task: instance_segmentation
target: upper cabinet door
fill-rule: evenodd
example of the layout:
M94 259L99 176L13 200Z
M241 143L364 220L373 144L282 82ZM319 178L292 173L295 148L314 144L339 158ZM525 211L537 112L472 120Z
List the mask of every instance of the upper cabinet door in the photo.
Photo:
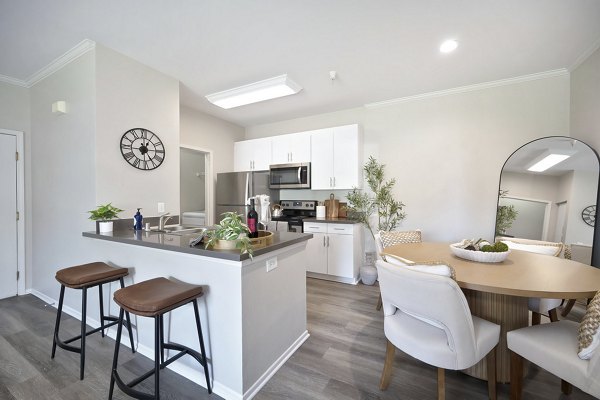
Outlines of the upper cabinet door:
M333 129L322 129L320 130L312 131L311 140L311 188L315 190L326 190L333 188L333 151L334 147L333 138Z
M354 187L362 188L362 173L361 140L358 125L350 125L333 128L333 142L334 146L333 157L333 188L338 189L351 189Z
M288 134L272 137L272 164L280 164L306 162L311 162L310 132L303 132L301 133Z
M268 170L271 163L271 138L262 138L258 139L255 139L237 142L234 143L234 172L247 171Z

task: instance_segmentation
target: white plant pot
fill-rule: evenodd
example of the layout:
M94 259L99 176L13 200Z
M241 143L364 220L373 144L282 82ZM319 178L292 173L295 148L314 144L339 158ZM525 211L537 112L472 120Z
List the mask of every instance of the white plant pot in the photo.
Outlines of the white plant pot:
M360 267L360 276L363 284L368 285L372 285L376 282L377 278L377 271L376 267L367 265L365 266Z
M99 233L108 233L113 231L113 221L107 221L103 222L99 222Z

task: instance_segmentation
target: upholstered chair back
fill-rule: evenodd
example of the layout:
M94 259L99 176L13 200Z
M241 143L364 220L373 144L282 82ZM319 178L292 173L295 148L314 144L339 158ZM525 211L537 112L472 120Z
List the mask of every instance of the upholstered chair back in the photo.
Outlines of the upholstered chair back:
M454 370L468 368L478 361L473 321L465 296L456 282L450 277L400 268L379 259L377 263L385 318L398 318L397 313L404 313L400 317L407 317L406 322L415 321L417 325L424 323L430 326L420 332L428 332L421 338L414 339L422 342L422 347L415 348L407 349L402 348L402 339L397 347L423 361L442 368ZM388 332L384 319L386 337L390 338L395 332ZM413 335L420 335L416 329Z

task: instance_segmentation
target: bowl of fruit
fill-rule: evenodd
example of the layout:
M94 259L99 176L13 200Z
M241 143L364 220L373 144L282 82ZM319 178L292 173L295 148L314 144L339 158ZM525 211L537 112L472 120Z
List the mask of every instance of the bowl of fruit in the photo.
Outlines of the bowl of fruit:
M466 239L458 243L451 244L450 248L453 254L461 258L473 261L487 263L499 263L505 260L510 252L509 248L505 243L499 242L493 244L485 240L481 239L475 240Z

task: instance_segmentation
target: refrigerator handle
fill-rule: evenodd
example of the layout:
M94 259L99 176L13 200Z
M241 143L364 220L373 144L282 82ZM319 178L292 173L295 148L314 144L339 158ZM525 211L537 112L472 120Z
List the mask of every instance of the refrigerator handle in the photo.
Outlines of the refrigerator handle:
M250 177L251 173L247 173L246 176L245 195L244 201L244 205L246 205L250 195L250 183L251 185Z

